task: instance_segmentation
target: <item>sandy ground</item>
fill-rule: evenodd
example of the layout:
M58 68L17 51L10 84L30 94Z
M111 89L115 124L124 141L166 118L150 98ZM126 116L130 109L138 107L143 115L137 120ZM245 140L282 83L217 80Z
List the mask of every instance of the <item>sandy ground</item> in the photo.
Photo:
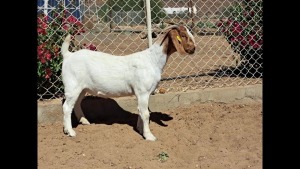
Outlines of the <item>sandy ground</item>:
M38 124L38 169L104 169L110 168L123 169L154 169L158 168L191 169L197 168L206 169L244 169L248 168L255 169L262 169L262 101L255 101L247 103L202 103L160 112L152 112L151 117L150 128L158 140L154 142L144 140L142 136L135 131L137 117L136 113L127 112L122 109L114 110L111 114L107 114L96 120L90 125L78 125L74 122L74 130L78 133L74 139L63 134L63 127L61 122L50 124Z

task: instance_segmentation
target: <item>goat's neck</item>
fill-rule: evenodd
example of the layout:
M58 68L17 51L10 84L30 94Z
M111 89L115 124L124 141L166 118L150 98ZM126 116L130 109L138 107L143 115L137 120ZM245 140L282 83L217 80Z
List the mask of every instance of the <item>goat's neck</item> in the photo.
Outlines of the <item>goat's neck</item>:
M168 59L168 58L167 54L162 50L164 50L164 46L157 43L154 43L149 49L151 61L156 67L160 69L160 71L162 71Z

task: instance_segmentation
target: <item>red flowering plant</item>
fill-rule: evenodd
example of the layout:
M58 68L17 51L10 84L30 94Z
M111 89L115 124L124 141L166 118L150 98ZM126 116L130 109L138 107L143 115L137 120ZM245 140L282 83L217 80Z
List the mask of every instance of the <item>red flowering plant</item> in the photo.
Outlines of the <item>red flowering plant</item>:
M38 95L43 96L51 95L49 97L62 93L63 86L60 79L62 58L60 50L62 44L64 39L69 32L72 36L79 35L84 32L83 25L77 18L70 14L60 6L56 10L52 12L47 16L43 14L38 15L37 20L37 44L38 42L37 51L37 71L38 81L37 79L38 87ZM75 46L74 43L71 43L71 50L75 50Z
M226 20L220 20L217 24L226 39L230 44L232 48L236 53L240 54L242 60L242 64L236 69L236 73L258 77L262 77L262 69L263 63L262 59L263 47L262 21L262 0L243 0L228 8L229 16Z

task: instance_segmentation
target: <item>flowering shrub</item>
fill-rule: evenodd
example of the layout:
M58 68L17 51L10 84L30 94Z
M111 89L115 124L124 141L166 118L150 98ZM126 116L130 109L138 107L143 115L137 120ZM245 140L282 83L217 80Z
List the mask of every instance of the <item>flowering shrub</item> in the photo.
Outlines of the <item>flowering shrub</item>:
M63 92L59 91L63 88L62 82L59 78L61 74L61 70L62 56L60 50L62 44L64 39L68 33L74 36L86 32L83 28L83 24L79 20L73 16L69 14L67 10L64 10L61 6L47 16L43 15L45 14L38 15L37 20L37 58L38 94L45 96L49 93L49 95L58 94ZM85 45L84 47L92 50L96 50L96 47L91 44L89 45ZM75 45L71 42L71 50L75 50ZM76 48L82 48L81 46Z
M243 61L239 68L244 75L251 75L258 77L262 77L262 61L263 45L262 22L262 0L244 0L228 8L229 16L227 20L220 20L217 24L226 39L231 45L232 49L240 55Z

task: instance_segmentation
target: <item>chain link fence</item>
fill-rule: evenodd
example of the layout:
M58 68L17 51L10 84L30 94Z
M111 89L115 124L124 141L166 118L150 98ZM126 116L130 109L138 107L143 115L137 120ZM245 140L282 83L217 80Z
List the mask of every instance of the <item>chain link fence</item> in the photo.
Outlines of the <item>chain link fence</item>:
M262 83L262 56L263 52L262 31L262 0L151 0L151 31L159 34L167 26L171 24L183 24L189 27L195 37L196 45L196 51L193 55L181 56L176 53L172 54L163 71L161 80L156 91L160 93L182 91L213 87L241 86ZM72 45L74 51L83 48L100 51L116 55L125 55L144 50L150 45L148 39L144 37L147 33L145 0L39 0L37 9L38 15L38 46L37 50L38 73L37 100L53 99L63 97L64 90L60 75L62 59L59 48L68 32L76 35Z

